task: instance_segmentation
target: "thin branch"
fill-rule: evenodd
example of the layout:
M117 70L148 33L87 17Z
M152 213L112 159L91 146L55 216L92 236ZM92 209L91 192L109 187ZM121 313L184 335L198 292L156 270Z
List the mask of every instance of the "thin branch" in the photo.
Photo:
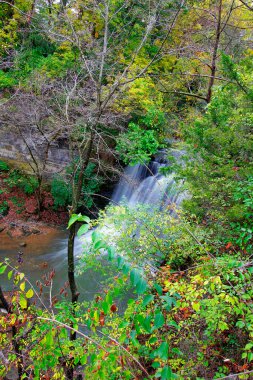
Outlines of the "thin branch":
M247 1L242 0L238 0L251 11L253 11L253 7L251 6L247 3L245 2Z
M106 349L93 339L89 336L78 330L64 323L54 319L42 317L39 317L38 315L37 319L47 321L57 325L59 325L66 328L66 329L70 330L76 334L80 335L81 336L89 341L95 345L100 349L101 349L107 353L109 354L109 353ZM123 347L114 339L110 337L107 337L113 341L127 353L135 362L143 372L147 375L149 379L151 379L147 371L137 359ZM105 334L101 333L102 334L104 335Z
M176 95L188 96L196 98L201 99L207 102L207 98L203 96L197 94L185 92L173 91L165 91L159 90L160 92L165 93L172 93Z
M223 380L227 379L227 380L238 377L238 376L243 375L249 374L253 373L253 371L249 371L245 372L241 372L236 374L232 374L225 377L215 379L218 380Z

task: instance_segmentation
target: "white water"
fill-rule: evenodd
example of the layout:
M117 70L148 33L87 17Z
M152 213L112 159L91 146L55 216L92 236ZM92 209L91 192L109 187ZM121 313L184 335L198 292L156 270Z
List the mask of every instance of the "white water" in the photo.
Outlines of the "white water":
M179 186L176 185L174 177L174 173L165 176L160 173L160 169L167 166L163 161L162 163L158 161L153 161L147 166L139 164L134 166L128 166L125 171L114 192L112 198L112 203L117 204L124 203L131 207L133 207L139 204L144 204L148 205L152 208L154 207L163 209L170 204L180 205L185 196L185 192L180 192Z

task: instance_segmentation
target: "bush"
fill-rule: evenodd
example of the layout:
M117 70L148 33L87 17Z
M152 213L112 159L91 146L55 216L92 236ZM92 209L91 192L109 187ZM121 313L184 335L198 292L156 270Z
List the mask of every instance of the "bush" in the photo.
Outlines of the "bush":
M121 157L126 164L134 165L140 162L145 163L149 162L152 155L156 153L159 147L159 143L156 137L155 131L151 130L144 130L138 125L134 123L130 123L127 133L123 134L118 138L116 150L120 153Z
M0 215L5 216L8 214L9 206L7 201L4 201L0 203Z
M67 182L62 178L58 176L54 178L51 184L51 193L53 197L54 201L54 208L56 209L60 207L64 207L68 205L70 203L72 194L71 193L71 188Z
M85 174L82 186L82 198L80 204L77 206L81 207L84 206L89 210L93 205L93 194L98 192L103 179L94 173L96 165L92 163L89 163L85 171ZM58 176L53 179L51 186L51 193L53 197L54 201L54 208L64 207L71 203L72 195L72 190L71 185L68 179ZM72 174L73 170L72 164L66 170L67 174ZM79 171L77 171L75 178L76 184L78 180Z
M5 162L1 160L0 161L0 172L5 171L9 171L10 170L9 165Z
M10 188L17 187L23 190L25 194L29 195L33 194L38 187L38 183L37 179L33 176L28 176L23 174L20 170L16 169L12 170L14 171L11 171L9 176L5 181L8 185Z

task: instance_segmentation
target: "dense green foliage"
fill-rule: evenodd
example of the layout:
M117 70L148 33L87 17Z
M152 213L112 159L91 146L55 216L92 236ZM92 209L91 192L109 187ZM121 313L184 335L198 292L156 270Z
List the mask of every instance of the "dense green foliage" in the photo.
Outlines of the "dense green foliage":
M15 169L11 170L7 177L4 181L8 184L9 188L17 187L23 190L25 194L33 194L37 188L38 187L38 183L36 179L32 176L26 175L19 170L18 169Z
M99 189L102 183L102 179L95 171L95 164L91 163L86 168L82 186L82 192L83 196L79 203L79 207L84 206L87 210L91 209L94 204L93 199L93 195L99 192ZM51 182L51 193L53 197L54 201L54 206L57 210L58 207L65 207L71 204L72 196L72 190L71 183L68 177L72 172L72 165L66 171L67 174L66 178L58 176L54 178ZM75 182L77 182L78 174L77 170Z
M0 290L1 312L0 359L0 377L10 376L11 371L16 367L18 379L110 379L114 380L161 379L204 380L225 378L251 379L253 372L252 252L253 242L253 98L252 4L246 0L188 0L136 1L120 0L38 1L16 0L12 2L0 2L0 91L0 119L3 138L12 134L24 146L21 159L30 167L33 175L27 175L0 160L1 178L9 189L20 188L27 196L37 195L38 213L43 209L43 188L50 185L54 210L69 209L68 269L69 283L64 284L56 296L53 289L54 270L33 285L20 268L7 259L0 262L1 285ZM147 164L160 148L167 148L170 165L162 170L164 176L173 173L179 187L187 196L179 209L170 201L162 210L153 205L130 207L126 204L110 206L94 221L83 215L94 208L94 196L106 181L115 182L121 168L120 164ZM102 271L107 278L92 302L79 302L75 278L77 273ZM89 232L76 269L74 258L74 236L80 237ZM4 221L9 209L9 199L0 201L0 216ZM55 168L52 162L58 147L63 147L66 157L60 157ZM181 151L180 160L170 154L170 148ZM124 296L125 310L118 310L119 301ZM5 291L6 282L14 289L8 296ZM10 202L19 205L17 197L11 197Z
M187 201L187 209L201 220L205 220L213 228L215 233L224 241L233 241L242 249L251 249L250 241L252 237L252 232L251 228L252 220L251 196L252 190L253 151L252 136L252 105L250 84L247 80L247 75L252 63L248 59L237 65L239 74L244 77L244 85L247 91L243 91L235 85L228 84L222 87L217 87L212 100L205 114L194 123L184 127L184 133L192 148L190 152L194 158L182 173L186 176L194 195L191 200Z

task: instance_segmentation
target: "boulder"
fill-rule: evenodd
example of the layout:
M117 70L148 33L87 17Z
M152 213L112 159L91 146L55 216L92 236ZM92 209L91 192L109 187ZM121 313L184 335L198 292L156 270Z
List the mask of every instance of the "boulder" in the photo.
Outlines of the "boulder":
M29 227L24 225L23 225L21 229L24 236L28 236L32 233Z
M42 232L39 230L34 228L31 230L32 234L39 234Z

